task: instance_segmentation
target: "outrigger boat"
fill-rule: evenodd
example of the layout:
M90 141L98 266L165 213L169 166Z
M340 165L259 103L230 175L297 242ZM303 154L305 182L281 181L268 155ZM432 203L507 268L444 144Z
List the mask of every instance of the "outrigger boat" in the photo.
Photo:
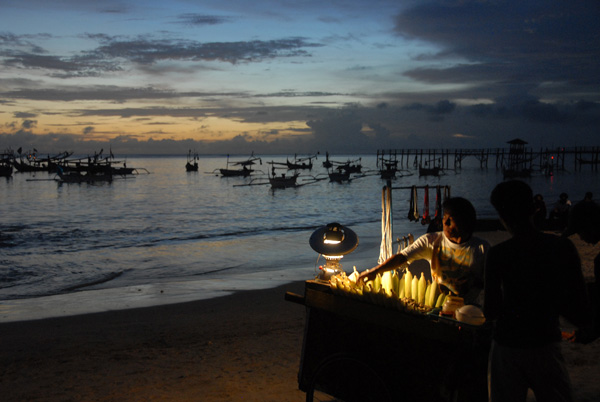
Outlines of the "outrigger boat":
M280 188L297 187L297 179L299 175L297 172L290 176L286 176L286 174L282 174L278 176L276 174L276 168L273 164L272 168L272 172L269 178L269 182L272 188Z
M97 182L103 181L108 182L112 181L116 175L123 178L129 175L139 174L141 169L148 173L146 169L127 167L126 161L115 161L111 150L110 156L102 157L103 149L100 153L96 153L92 156L81 158L66 160L59 164L56 171L59 181L68 183ZM121 167L114 165L123 163Z
M313 166L312 159L316 159L317 155L305 157L303 158L298 158L295 154L294 158L294 162L290 162L289 159L286 159L286 165L289 170L295 170L306 169L311 170ZM308 160L308 163L304 162Z
M396 176L396 172L398 171L398 167L397 166L398 162L396 161L385 161L379 171L381 179L386 179L386 180L395 178Z
M387 180L395 178L396 173L398 170L398 163L396 151L392 154L391 150L387 159L385 156L385 152L378 150L377 155L377 167L379 168L380 176L383 179Z
M249 176L254 170L247 167L254 165L257 159L262 166L262 162L261 158L254 156L253 152L247 160L236 162L229 163L229 155L227 155L227 163L226 168L218 169L223 177L245 177ZM242 169L229 169L230 164L233 166L242 166Z
M377 165L381 179L388 180L395 179L398 173L400 174L400 177L411 176L413 173L405 169L400 169L398 166L397 153L390 151L388 157L385 156L385 151L377 151Z
M66 151L53 156L48 155L46 158L38 157L37 150L23 154L21 147L17 151L19 158L13 158L12 163L15 169L19 172L38 172L43 171L51 173L55 172L58 165L66 160L73 152Z
M440 174L441 168L439 167L427 167L419 166L419 176L439 176Z
M186 169L187 172L197 172L198 170L198 162L199 158L197 153L195 151L192 155L192 152L190 148L187 158Z
M110 182L113 180L113 176L110 170L110 167L107 167L106 171L102 172L97 171L93 172L84 173L76 171L69 171L65 172L62 167L63 166L58 166L57 172L58 178L59 183L89 183L106 182Z
M12 154L7 153L3 153L5 154L0 155L0 177L7 177L7 178L12 176L13 169L12 162Z
M298 158L296 154L294 157L294 161L290 162L289 158L286 158L286 162L270 162L271 164L276 165L285 166L289 170L301 170L306 169L311 170L313 166L312 159L316 159L317 155L310 156L301 158ZM308 163L305 162L308 161Z
M333 167L333 163L329 160L329 154L330 153L326 152L326 159L322 164L323 167L327 169L331 168Z
M296 173L291 176L286 176L284 173L280 176L269 177L269 182L272 188L280 188L297 187L297 179L300 174Z
M336 182L341 183L345 181L350 181L350 175L348 172L341 170L332 170L327 173L331 182Z

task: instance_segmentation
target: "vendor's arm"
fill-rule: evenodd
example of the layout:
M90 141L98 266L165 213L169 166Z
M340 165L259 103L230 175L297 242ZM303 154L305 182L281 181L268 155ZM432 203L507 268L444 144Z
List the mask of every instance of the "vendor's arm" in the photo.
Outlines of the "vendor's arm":
M395 269L399 267L403 264L407 262L407 258L404 254L400 253L392 256L382 263L372 268L362 272L359 276L358 279L359 282L364 282L375 279L376 275Z

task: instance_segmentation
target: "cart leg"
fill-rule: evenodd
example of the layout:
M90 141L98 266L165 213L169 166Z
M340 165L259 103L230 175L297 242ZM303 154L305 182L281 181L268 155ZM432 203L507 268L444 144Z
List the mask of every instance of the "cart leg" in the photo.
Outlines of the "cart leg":
M335 401L354 402L392 402L388 388L380 375L367 364L352 356L341 356L337 355L328 357L320 363L307 389L306 402L331 402Z

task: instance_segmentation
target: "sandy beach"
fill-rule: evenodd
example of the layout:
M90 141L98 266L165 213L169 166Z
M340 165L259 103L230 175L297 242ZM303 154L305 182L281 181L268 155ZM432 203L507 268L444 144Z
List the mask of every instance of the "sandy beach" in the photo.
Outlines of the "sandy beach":
M271 289L255 291L244 291L220 298L160 306L0 324L0 400L5 401L193 401L303 401L306 395L298 389L297 375L299 367L305 316L305 307L284 300L285 291L304 294L304 282L300 281ZM600 339L586 345L563 342L563 349L573 383L576 401L600 401ZM581 253L586 279L593 279L593 259L598 251L597 247L586 245L574 235L573 240ZM504 234L491 234L490 241L494 243L502 238Z

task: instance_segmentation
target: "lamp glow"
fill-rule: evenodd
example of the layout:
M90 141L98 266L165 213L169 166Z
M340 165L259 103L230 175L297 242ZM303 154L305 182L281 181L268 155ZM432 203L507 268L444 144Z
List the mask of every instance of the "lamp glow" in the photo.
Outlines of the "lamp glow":
M321 269L317 277L318 280L329 281L330 277L343 271L340 261L343 256L350 253L355 250L358 245L358 236L350 229L334 222L318 229L311 235L309 242L312 248L326 259L326 264Z

